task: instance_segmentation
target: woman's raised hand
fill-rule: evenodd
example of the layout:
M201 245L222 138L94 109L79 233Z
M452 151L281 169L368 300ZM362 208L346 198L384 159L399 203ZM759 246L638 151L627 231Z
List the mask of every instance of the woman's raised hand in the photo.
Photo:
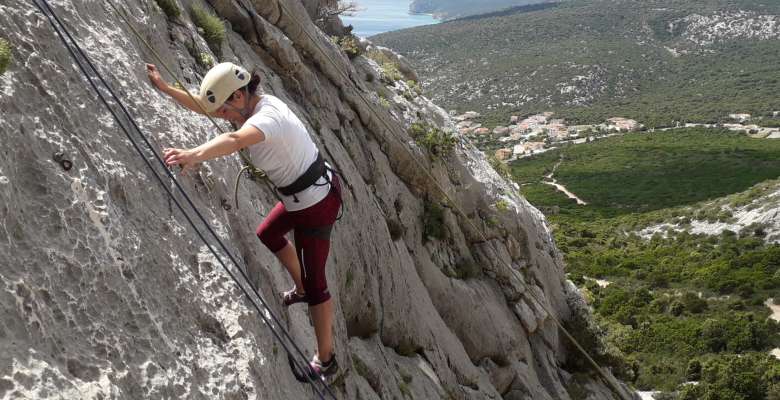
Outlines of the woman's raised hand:
M147 71L147 75L152 84L159 89L162 90L167 84L162 78L159 72L154 64L146 64Z
M200 161L193 150L172 148L165 148L163 154L165 163L169 166L180 165L183 173L185 173L193 168Z

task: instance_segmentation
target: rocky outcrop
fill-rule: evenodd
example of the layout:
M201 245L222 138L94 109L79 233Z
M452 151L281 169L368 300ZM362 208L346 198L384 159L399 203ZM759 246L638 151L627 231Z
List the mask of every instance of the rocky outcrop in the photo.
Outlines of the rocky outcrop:
M639 231L640 236L649 238L656 234L664 236L670 233L683 232L716 236L728 231L744 236L753 236L762 238L766 243L780 243L780 181L770 180L758 184L743 192L706 202L690 207L685 211L689 216L673 218L669 221L647 227Z
M212 53L187 16L191 5L205 6L224 19L228 28L220 58L258 69L263 78L263 89L287 102L306 124L320 150L344 176L346 212L335 228L328 270L329 287L336 301L335 332L339 362L348 371L333 389L344 399L418 398L423 399L567 399L567 373L560 368L567 355L553 317L566 321L570 316L562 261L541 214L490 168L481 152L462 142L447 160L432 160L405 132L410 122L423 121L453 131L454 125L447 114L423 97L403 98L404 81L386 86L378 80L378 65L360 56L351 62L313 23L301 1L183 0L181 16L170 21L153 2L129 0L122 4L137 27L192 90L205 72L197 55ZM0 32L13 44L16 61L0 79L0 143L6 154L0 160L0 318L0 398L224 398L309 399L310 390L293 379L283 352L220 265L226 254L214 257L164 193L79 73L44 17L23 0L9 0L0 5ZM156 62L111 9L84 2L61 0L51 3L157 147L193 147L215 134L208 121L175 105L147 82L143 62ZM241 166L236 157L207 162L197 172L179 179L231 252L247 265L249 276L304 349L314 348L312 328L302 307L283 310L276 294L291 284L278 262L255 238L254 229L276 201L269 188L247 181L238 190L239 207L231 206L233 178ZM426 202L444 204L442 239L424 238L423 216ZM472 275L462 280L451 273L470 264ZM391 93L389 105L379 104L377 93ZM446 203L438 185L455 201ZM500 200L509 207L499 210L494 204ZM470 224L488 232L484 238Z

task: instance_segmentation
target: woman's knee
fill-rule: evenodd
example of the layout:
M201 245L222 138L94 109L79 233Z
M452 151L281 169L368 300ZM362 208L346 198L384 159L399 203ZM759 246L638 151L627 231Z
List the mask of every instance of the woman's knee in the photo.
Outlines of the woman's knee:
M315 306L324 303L332 298L326 285L309 284L312 282L304 282L304 286L306 291L307 302L309 306Z
M276 253L287 245L287 240L284 236L274 232L265 224L260 224L256 231L256 235L260 240L271 252Z

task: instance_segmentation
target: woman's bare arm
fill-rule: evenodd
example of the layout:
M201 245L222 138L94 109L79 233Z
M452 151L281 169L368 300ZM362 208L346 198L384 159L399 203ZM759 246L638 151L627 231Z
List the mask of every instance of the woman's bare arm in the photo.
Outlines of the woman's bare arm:
M248 125L235 132L224 133L205 143L193 149L164 149L164 158L167 165L181 165L185 170L198 163L211 159L231 154L245 147L247 147L265 140L265 136L263 132L253 126Z
M154 64L146 64L148 76L153 85L166 94L173 98L176 102L185 107L200 114L204 114L204 112L186 91L172 86L166 83L162 78L159 72Z

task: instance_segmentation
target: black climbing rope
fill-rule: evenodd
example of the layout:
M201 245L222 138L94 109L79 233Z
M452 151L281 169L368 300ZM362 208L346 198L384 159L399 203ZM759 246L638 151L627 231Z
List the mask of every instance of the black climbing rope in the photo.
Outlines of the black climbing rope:
M47 0L33 0L33 4L43 13L87 80L98 96L100 101L105 105L158 182L172 200L196 233L250 302L258 314L287 353L288 357L299 370L306 371L310 369L306 357L279 319L254 286L245 271L194 204L181 185L136 123L127 109L114 92L53 10ZM168 186L131 133L126 123L130 124L174 184L191 210L237 269L250 289L246 288L201 231ZM326 398L321 385L331 398L337 398L325 381L309 374L305 374L305 381L309 383L321 400ZM99 80L105 90L120 109L123 115L119 115L103 94L95 79Z

